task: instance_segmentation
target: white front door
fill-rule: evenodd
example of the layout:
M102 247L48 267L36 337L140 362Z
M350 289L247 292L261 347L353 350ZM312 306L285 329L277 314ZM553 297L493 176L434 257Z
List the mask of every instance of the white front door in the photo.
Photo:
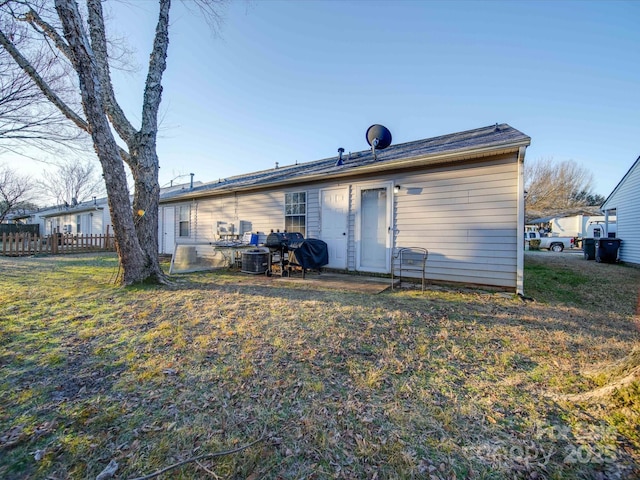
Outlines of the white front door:
M321 226L320 239L327 243L329 260L328 268L343 269L347 268L348 224L348 211L349 199L348 195L349 191L348 187L333 189L325 189L321 190L320 200L321 204Z
M390 262L391 212L391 202L392 198L390 185L386 184L366 186L357 188L357 195L358 203L356 212L357 236L357 260L358 270L381 273L388 273Z
M175 207L163 207L162 226L162 236L159 240L161 248L161 253L166 254L173 254L175 241Z

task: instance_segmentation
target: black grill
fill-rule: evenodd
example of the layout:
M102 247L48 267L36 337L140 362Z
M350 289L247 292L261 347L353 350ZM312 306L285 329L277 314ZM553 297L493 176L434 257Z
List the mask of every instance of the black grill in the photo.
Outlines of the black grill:
M308 269L319 269L323 266L328 264L328 253L327 244L321 240L313 239L309 239L305 240L302 234L298 232L272 232L267 236L264 246L269 248L270 254L269 268L266 275L278 274L282 276L289 276L293 268L300 268L304 277Z
M290 248L296 248L305 240L302 234L298 232L271 232L267 237L264 245L273 251L282 251L286 252Z

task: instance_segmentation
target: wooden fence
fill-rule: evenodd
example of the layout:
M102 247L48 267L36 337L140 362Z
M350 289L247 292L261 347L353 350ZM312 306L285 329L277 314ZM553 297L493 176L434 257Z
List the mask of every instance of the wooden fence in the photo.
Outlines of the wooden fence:
M1 238L2 242L0 246L0 254L4 256L27 256L37 254L65 254L82 253L104 251L115 251L115 241L114 237L108 233L101 235L81 235L59 234L44 236L40 236L29 233L15 233L9 234L3 233Z

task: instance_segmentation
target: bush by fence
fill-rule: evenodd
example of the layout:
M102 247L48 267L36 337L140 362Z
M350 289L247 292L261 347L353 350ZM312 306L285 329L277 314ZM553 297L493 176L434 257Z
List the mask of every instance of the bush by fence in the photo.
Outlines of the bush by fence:
M0 254L4 256L25 256L39 254L62 254L79 253L101 251L115 251L115 240L113 236L108 233L101 235L70 235L56 234L45 236L41 236L28 233L3 233L1 236Z

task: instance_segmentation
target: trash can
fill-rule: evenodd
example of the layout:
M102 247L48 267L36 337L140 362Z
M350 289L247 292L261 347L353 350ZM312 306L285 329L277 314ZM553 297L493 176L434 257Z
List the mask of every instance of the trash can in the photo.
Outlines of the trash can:
M596 262L616 263L618 260L618 250L620 246L621 239L615 238L599 238L596 242Z
M595 248L596 238L583 238L583 248L584 256L585 260L594 260L596 251L595 252Z

